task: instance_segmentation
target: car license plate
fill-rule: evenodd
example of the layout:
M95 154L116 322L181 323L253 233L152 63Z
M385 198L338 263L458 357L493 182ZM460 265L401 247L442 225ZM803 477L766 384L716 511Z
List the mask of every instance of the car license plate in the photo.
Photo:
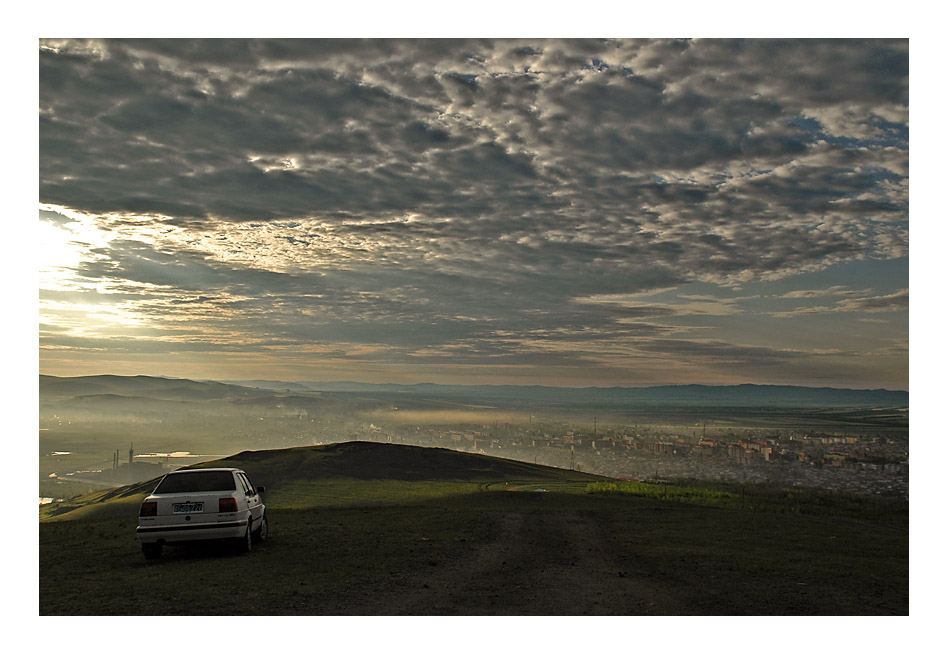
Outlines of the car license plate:
M199 512L203 511L203 502L197 502L195 503L189 503L173 504L173 514L185 514Z

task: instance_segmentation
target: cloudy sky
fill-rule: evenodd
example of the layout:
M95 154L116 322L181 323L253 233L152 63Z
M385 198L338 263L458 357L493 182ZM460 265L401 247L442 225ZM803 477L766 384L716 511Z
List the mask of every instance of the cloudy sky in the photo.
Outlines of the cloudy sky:
M746 383L908 389L908 42L877 40L577 40L39 41L40 372L47 374L144 374L223 379L633 386L664 383Z

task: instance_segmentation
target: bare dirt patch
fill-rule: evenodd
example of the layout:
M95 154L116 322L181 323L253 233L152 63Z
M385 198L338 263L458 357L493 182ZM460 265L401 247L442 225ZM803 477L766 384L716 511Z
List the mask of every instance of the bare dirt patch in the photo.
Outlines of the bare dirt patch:
M604 615L673 614L681 608L675 585L657 581L649 574L637 569L633 561L619 552L600 521L581 511L520 510L503 513L497 521L494 536L488 543L456 548L431 561L426 570L410 572L374 591L364 591L337 610L341 614L428 615Z

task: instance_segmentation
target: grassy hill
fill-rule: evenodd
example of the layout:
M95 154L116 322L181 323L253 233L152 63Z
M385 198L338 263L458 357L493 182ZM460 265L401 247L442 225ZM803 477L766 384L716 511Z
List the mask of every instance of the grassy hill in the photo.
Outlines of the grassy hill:
M218 546L168 549L162 561L146 562L135 539L137 505L155 482L94 493L50 509L40 527L40 614L908 614L908 544L906 524L836 514L834 500L819 514L801 514L771 494L768 505L752 505L758 493L746 491L743 505L727 504L731 497L694 495L679 500L664 486L603 494L602 477L434 448L354 442L307 448L245 452L206 464L243 467L257 483L265 485L272 537L245 556L236 556Z
M355 441L321 446L243 452L227 458L195 464L189 468L212 467L232 467L244 469L256 484L267 486L267 507L274 509L363 504L388 505L405 503L415 499L473 492L490 488L543 485L549 488L582 490L597 478L592 475L482 455L458 452L445 449ZM68 520L80 518L108 518L136 513L140 502L157 484L158 478L145 482L91 493L41 508L41 520Z

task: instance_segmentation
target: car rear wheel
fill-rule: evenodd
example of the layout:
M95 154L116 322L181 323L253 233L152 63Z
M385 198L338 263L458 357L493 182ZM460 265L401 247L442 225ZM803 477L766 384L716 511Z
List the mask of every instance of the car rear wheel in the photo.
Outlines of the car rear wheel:
M268 524L266 514L264 514L261 519L261 521L258 530L254 534L254 538L258 541L265 541L267 538L269 529L268 528Z
M146 543L142 543L142 548L144 556L148 559L157 559L161 557L162 551L162 544L158 542L150 542Z

